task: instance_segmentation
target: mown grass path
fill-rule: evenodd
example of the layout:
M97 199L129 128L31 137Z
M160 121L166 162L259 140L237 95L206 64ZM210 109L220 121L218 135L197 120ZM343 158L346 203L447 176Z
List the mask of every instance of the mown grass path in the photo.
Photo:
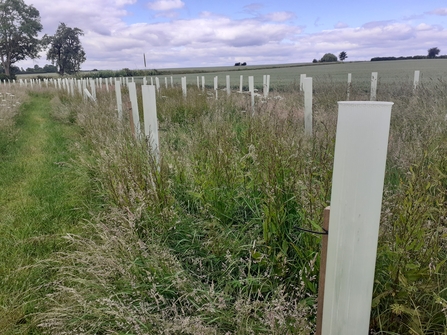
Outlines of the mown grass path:
M37 333L29 326L36 300L43 299L42 291L34 288L47 285L52 275L33 266L52 253L61 249L65 243L60 237L63 232L75 230L85 213L85 198L88 188L86 179L74 169L71 162L76 153L71 149L78 135L77 127L52 117L51 94L40 93L31 95L29 100L23 104L16 124L19 130L16 139L5 148L1 148L0 171L0 334L12 334Z

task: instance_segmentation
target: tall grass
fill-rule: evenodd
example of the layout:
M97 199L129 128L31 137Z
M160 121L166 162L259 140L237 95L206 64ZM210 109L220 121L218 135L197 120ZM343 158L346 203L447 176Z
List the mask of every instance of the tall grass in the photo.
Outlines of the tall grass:
M320 230L323 209L330 203L332 168L338 101L346 98L346 86L322 77L314 81L314 133L311 138L303 136L303 99L294 86L271 93L271 98L258 100L252 115L249 96L235 94L217 99L196 89L190 89L185 100L177 89L162 90L158 98L161 157L158 166L144 140L134 139L129 128L130 120L117 121L113 96L101 93L97 105L61 94L60 111L69 111L81 128L89 151L79 159L95 181L96 192L103 198L104 213L92 219L84 234L66 236L74 251L56 254L40 266L59 270L58 279L53 283L54 291L40 305L35 319L43 333L94 334L98 333L233 334L309 334L314 330L319 263L319 236L303 232L299 228ZM446 224L445 219L446 133L444 128L447 99L444 94L447 84L440 80L420 87L415 93L409 85L379 85L378 100L394 101L387 167L370 332L378 334L443 334L446 326ZM369 92L360 85L351 89L351 100L366 100Z
M77 169L72 159L76 150L72 143L77 140L78 130L70 121L62 122L62 118L55 120L51 115L51 101L53 94L46 92L32 92L23 100L10 125L11 132L8 141L0 144L1 153L0 170L0 334L23 334L35 332L31 316L35 311L38 300L45 299L45 295L53 289L46 284L54 279L55 269L44 269L35 265L47 258L55 251L62 250L67 246L59 237L67 231L74 232L80 221L87 216L87 211L93 203L88 183L88 177L83 174L83 170ZM25 98L27 92L17 89L17 94Z

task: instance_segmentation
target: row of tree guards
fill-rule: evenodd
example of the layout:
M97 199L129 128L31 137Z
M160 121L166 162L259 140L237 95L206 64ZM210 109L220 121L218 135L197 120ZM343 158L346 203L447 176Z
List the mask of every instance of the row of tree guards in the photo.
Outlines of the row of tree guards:
M338 102L338 117L334 161L330 212L325 210L325 228L328 233L324 239L321 263L320 276L317 329L317 335L368 334L381 207L392 102L374 102L377 85L377 73L373 72L371 78L371 101L346 101ZM157 160L160 154L156 101L156 93L159 88L159 79L155 77L155 84L148 85L144 77L141 89L143 99L144 135ZM133 132L136 138L142 138L137 99L137 86L133 79L120 80L106 79L104 83L107 90L113 82L115 88L117 103L117 117L123 120L121 85L127 85L132 109L130 116ZM96 84L102 87L102 80L57 80L44 81L44 85L52 84L74 95L75 84L83 97L96 101ZM305 98L305 134L312 137L312 78L301 75L300 86ZM249 76L249 90L254 107L254 78ZM186 97L186 77L182 77L181 81L183 93ZM415 89L419 81L419 71L415 71ZM269 76L264 77L264 87L268 88ZM214 78L214 88L217 97L217 79ZM205 91L205 82L202 76L201 87ZM231 93L227 76L227 94ZM20 85L27 85L26 81L20 81ZM267 89L262 96L268 97ZM242 92L242 77L239 91ZM167 87L167 77L164 83ZM200 89L199 78L197 84ZM349 73L348 84L351 78Z
M30 85L36 84L41 86L43 82L47 87L50 83L56 85L60 88L62 86L67 89L69 93L74 94L73 85L76 81L81 95L88 84L91 88L93 92L98 85L101 89L104 84L108 92L110 86L118 78L106 78L86 79L76 80L72 78L58 79L49 78L42 81L31 79L29 82ZM371 77L371 83L370 100L375 102L377 93L378 72L372 72ZM261 96L254 87L254 77L249 75L248 80L249 88L248 92L252 94L252 105L254 109L254 96ZM263 97L267 99L270 89L270 75L263 75ZM306 89L312 90L311 80L306 83L306 74L300 74L300 90L306 92ZM197 78L197 88L205 92L205 76L201 76L201 83L199 75ZM419 86L420 70L414 71L414 79L413 84L415 90ZM348 72L347 89L347 99L349 102L352 80L352 75ZM187 88L186 77L181 77L181 85L184 96L187 96ZM226 75L226 89L227 95L231 95L230 75ZM134 78L125 77L125 78L120 77L120 82L128 86L129 82L134 82ZM218 98L218 76L214 76L214 88L216 99ZM161 87L159 78L155 76L155 85L158 93ZM239 93L243 93L243 75L240 75ZM29 81L20 79L19 80L20 85L27 85ZM3 81L4 85L13 83L16 84L15 80ZM165 76L164 81L165 88L168 88L168 78ZM174 87L173 78L171 75L170 80L170 87ZM145 76L143 79L143 85L149 84ZM151 85L154 85L154 78L150 77ZM94 92L92 93L95 98Z

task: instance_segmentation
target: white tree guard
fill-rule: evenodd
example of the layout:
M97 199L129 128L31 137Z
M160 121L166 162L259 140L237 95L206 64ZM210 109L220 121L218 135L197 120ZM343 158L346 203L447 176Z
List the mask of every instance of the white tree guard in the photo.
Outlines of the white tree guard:
M160 90L160 82L158 77L155 78L156 88L157 92L161 91Z
M82 82L81 80L77 80L77 83L79 94L82 95Z
M218 98L218 76L215 76L214 79L214 86L216 101Z
M300 91L304 91L304 79L306 78L306 74L300 74Z
M313 81L312 77L305 77L303 80L304 97L305 107L304 116L305 130L305 134L310 136L311 134L312 136L312 115L313 93Z
M133 82L129 84L129 88L128 86L129 91L129 95L131 104L132 112L133 125L135 137L138 139L140 136L140 124L138 106L136 84L137 83Z
M181 81L183 96L185 97L187 96L187 92L186 77L181 77Z
M97 96L96 98L96 87L95 80L91 79L90 81L90 85L92 93L92 95L96 101Z
M265 75L263 75L263 94L265 98L266 87L267 77L266 75Z
M87 80L86 79L82 79L82 91L87 88Z
M86 98L88 98L94 102L96 102L96 98L94 97L93 96L88 90L87 88L84 88L84 94Z
M230 95L231 93L230 79L230 75L226 75L226 87L227 95Z
M115 92L116 94L117 106L118 117L121 121L122 120L123 114L122 105L121 86L121 82L118 80L116 80L115 83Z
M419 70L415 70L414 73L414 78L413 89L416 90L419 84L420 75L420 71Z
M324 303L323 308L322 335L339 335L344 334L367 335L369 331L369 326L380 216L390 121L392 102L339 102L331 199L331 208L328 241Z
M249 84L249 90L251 98L252 115L253 113L254 115L255 107L254 88L254 78L253 76L249 76L248 78Z
M263 93L265 98L267 98L269 94L270 80L270 75L266 75L265 77L265 81Z
M376 99L377 89L378 73L376 72L372 72L371 77L371 88L370 99L371 101L375 101Z
M347 100L351 99L350 98L351 85L352 79L352 74L350 73L348 73L347 91Z
M240 87L239 92L242 93L243 89L243 75L240 75Z
M143 106L145 135L158 163L159 160L159 147L158 126L156 100L155 87L152 85L143 85L142 88Z
M72 77L69 82L70 86L70 94L73 98L74 94L74 80ZM40 81L39 80L39 85L41 85Z

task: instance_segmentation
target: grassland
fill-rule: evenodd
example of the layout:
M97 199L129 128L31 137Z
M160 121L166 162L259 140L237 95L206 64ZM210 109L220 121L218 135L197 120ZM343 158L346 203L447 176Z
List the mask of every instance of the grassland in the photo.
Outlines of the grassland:
M287 86L293 83L299 83L300 78L300 74L305 74L309 77L321 78L321 80L331 80L338 83L347 82L347 77L348 73L352 73L352 82L357 84L368 83L371 77L371 72L378 72L379 78L379 82L390 84L396 82L412 82L415 70L420 70L422 75L421 80L432 80L435 78L447 78L447 60L443 59L437 59L433 60L416 60L394 61L366 62L345 62L322 64L287 64L272 66L220 67L218 68L197 68L169 70L160 70L162 74L157 77L169 76L173 73L174 82L179 83L182 76L187 76L187 83L195 83L197 76L204 76L206 83L209 87L213 87L213 78L218 75L220 87L225 87L226 83L225 79L226 75L230 75L232 87L239 87L239 76L244 75L244 85L248 86L247 76L254 76L256 86L262 88L263 75L268 74L271 76L271 83L278 88Z
M80 169L73 169L73 151L70 147L78 135L77 128L73 125L61 123L52 117L50 100L53 94L31 94L28 98L25 92L12 88L14 99L8 97L5 115L11 118L8 129L4 129L6 124L1 122L0 147L1 157L0 168L0 334L25 334L33 330L28 316L33 313L40 299L44 299L44 293L51 290L46 286L51 280L53 272L34 266L49 257L52 253L64 249L67 245L60 236L69 230L72 234L77 231L76 227L85 215L89 203L88 178L84 178ZM41 291L35 289L41 287Z
M254 76L256 86L262 89L263 75L271 75L271 84L278 89L300 81L300 74L305 74L309 77L313 77L338 83L346 83L348 73L352 73L352 84L363 85L370 82L371 72L378 72L379 82L384 84L401 83L412 83L415 70L421 70L421 82L447 78L447 59L425 59L423 60L381 61L375 62L366 61L362 62L343 62L322 64L304 63L268 65L258 65L239 67L231 66L164 69L159 69L161 85L164 85L164 77L168 76L168 84L172 75L176 84L180 84L182 76L186 76L189 84L195 84L197 76L204 76L208 87L213 87L214 76L219 76L219 87L226 87L226 75L230 75L232 87L238 88L240 81L239 76L244 75L244 85L248 87L248 76ZM32 78L40 75L56 78L59 74L22 74L17 78ZM103 71L89 72L83 74L95 76ZM136 81L141 84L142 76L135 76ZM112 77L113 71L104 71L109 72ZM154 75L146 77L157 77Z
M10 286L10 291L16 293L15 305L22 313L19 319L2 319L10 333L55 334L310 334L314 331L318 281L320 237L301 231L297 228L320 230L323 208L329 205L338 101L346 99L346 83L326 74L314 73L314 133L311 140L303 134L303 97L293 82L272 81L271 99L257 99L254 116L246 112L251 108L248 96L234 93L230 96L222 94L218 100L197 89L192 76L186 100L179 89L162 89L157 101L161 158L159 165L148 150L147 142L132 137L128 119L118 120L113 92L98 91L98 105L58 91L58 101L52 105L51 119L77 131L77 149L71 158L83 182L95 197L84 197L83 225L63 228L53 234L63 242L47 252L36 262L16 272L24 277L29 270L52 274L40 282L29 281L25 289L33 299L19 294L22 288ZM420 66L423 84L413 92L411 64L406 61L408 74L386 71L386 64L379 64L391 81L379 81L378 99L395 103L393 107L371 317L371 334L445 334L447 323L447 249L446 239L447 133L445 125L447 106L447 81L440 70L431 78ZM367 87L371 68L357 68L358 74L365 73L366 82L353 82L350 100L369 100ZM312 75L307 69L345 71L355 74L357 63L307 67L305 74ZM4 222L4 227L20 235L20 228ZM131 105L123 88L125 111ZM99 199L102 205L92 213L91 206ZM5 141L7 148L15 146L14 141ZM2 312L11 306L2 301ZM22 127L19 121L10 132ZM39 94L36 101L46 101Z

